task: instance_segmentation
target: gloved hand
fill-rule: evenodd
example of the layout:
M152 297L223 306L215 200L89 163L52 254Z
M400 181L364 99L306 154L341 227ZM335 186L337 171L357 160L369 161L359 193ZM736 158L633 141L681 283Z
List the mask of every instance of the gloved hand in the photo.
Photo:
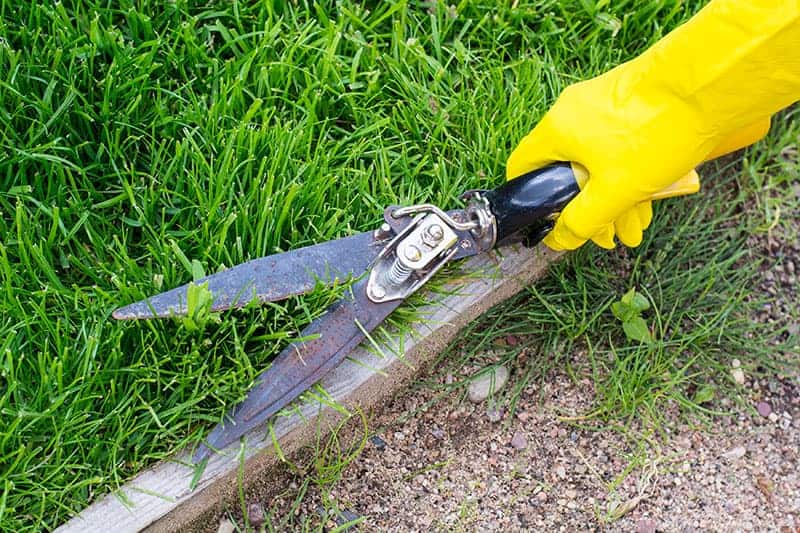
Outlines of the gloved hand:
M507 177L512 178L555 161L571 161L586 168L588 175L580 193L564 210L544 242L554 249L573 249L590 239L607 248L614 247L614 234L627 246L638 246L652 215L650 200L671 195L665 188L678 181L677 193L692 192L693 168L699 163L755 142L768 131L770 115L800 98L800 4L796 1L713 0L686 24L678 28L639 57L596 78L568 87L534 130L521 141L508 160Z

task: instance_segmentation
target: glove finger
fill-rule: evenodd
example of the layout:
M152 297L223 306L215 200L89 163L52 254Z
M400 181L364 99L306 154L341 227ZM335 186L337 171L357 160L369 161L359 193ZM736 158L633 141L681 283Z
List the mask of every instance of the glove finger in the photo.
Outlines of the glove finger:
M648 201L638 203L628 211L622 214L614 223L615 229L617 236L622 243L629 247L636 247L641 243L643 236L643 232L650 224L652 220L652 203Z
M613 248L613 237L614 233L613 222L624 212L629 210L638 203L637 190L618 185L593 174L582 190L568 204L558 219L576 236L583 239L591 239L604 248ZM627 180L621 180L622 184Z
M552 231L545 237L543 241L547 246L556 251L577 249L588 240L575 235L559 218L556 223Z
M546 235L542 241L546 246L555 251L562 251L566 249L560 244L557 238L552 231Z
M646 230L650 225L652 221L653 214L651 201L645 201L640 203L636 207L638 212L642 230Z
M606 249L611 249L615 248L614 235L614 225L610 223L602 227L602 229L594 234L590 239L597 245Z
M639 214L638 205L620 215L614 223L616 234L622 244L629 247L637 247L641 242L643 234L643 225Z
M557 161L568 160L556 147L554 140L556 133L549 125L550 121L547 114L530 133L524 137L512 152L507 161L506 168L506 179L512 179L533 170Z

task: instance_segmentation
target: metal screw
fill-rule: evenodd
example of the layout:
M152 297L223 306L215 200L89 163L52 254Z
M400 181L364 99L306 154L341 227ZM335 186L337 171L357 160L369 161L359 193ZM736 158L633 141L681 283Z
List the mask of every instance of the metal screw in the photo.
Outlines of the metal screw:
M442 227L438 224L433 223L426 230L426 234L433 242L437 243L441 241L444 235Z
M417 246L413 245L408 245L404 251L404 255L407 260L414 262L419 261L422 257L422 252Z
M373 235L376 240L382 240L388 238L390 235L392 230L390 225L384 222L379 228L374 231Z
M372 287L372 291L371 291L374 298L381 299L386 295L386 291L385 290L382 286L378 285L373 285Z

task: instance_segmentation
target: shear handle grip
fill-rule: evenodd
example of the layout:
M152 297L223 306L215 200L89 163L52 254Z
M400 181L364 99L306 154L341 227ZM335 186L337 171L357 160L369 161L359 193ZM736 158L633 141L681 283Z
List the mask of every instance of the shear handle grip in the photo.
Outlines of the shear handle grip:
M508 181L503 185L485 194L489 202L497 223L497 242L501 242L524 229L536 236L536 242L549 231L557 214L576 196L588 179L588 173L584 167L575 163L559 162L530 172ZM656 200L695 193L699 190L699 177L693 169L684 177L662 190L652 194L649 199Z
M556 163L533 171L508 181L498 188L485 193L497 225L497 241L501 243L522 230L531 230L536 231L551 225L553 217L562 210L565 205L581 191L570 163Z

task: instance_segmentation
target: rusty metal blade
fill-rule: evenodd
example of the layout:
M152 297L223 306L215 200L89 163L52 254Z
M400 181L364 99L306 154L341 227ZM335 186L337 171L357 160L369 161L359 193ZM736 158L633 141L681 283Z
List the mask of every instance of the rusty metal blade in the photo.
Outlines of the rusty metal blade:
M371 231L253 260L198 280L195 284L208 283L208 289L214 297L210 310L216 312L245 306L254 300L264 302L280 300L291 296L310 292L318 282L329 283L361 275L380 251L381 243L375 243ZM186 314L187 284L116 310L111 314L117 320L160 318Z
M224 421L214 428L203 445L199 447L194 456L195 463L199 463L210 455L212 449L221 449L234 442L251 429L262 424L318 381L338 364L365 338L365 334L377 327L403 300L375 304L366 297L366 278L353 285L349 295L330 306L325 314L310 324L300 335L304 338L318 334L314 339L289 345L278 355L270 367L259 376L255 385L243 402L231 410Z

